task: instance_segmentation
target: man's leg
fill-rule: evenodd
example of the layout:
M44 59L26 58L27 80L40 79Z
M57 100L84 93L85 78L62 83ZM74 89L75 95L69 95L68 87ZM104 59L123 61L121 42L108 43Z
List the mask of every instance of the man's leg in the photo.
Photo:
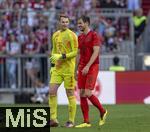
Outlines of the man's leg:
M80 105L82 112L84 120L84 123L89 123L89 108L87 100L87 98L84 93L85 93L85 88L86 80L86 76L83 76L82 74L82 70L79 70L78 75L78 87L80 90Z
M57 93L58 87L61 85L59 84L50 84L50 93L49 91L50 95L49 101L50 111L50 119L53 120L57 120Z
M66 127L73 127L74 126L76 111L76 99L74 95L74 89L67 89L66 91L69 103L68 106L69 116L69 120L67 124L66 122Z
M97 97L92 94L92 90L94 89L97 78L98 72L99 72L98 67L98 65L93 65L90 70L87 76L86 80L85 89L85 94L87 98L88 96L88 98L94 106L98 108L99 111L101 116L105 113L105 110L100 102Z
M92 90L88 89L85 89L84 93L84 97L85 95L91 102L94 106L98 108L100 114L100 118L99 125L103 125L105 122L107 111L108 110L105 110L100 102L96 96L92 95Z
M96 96L92 95L88 95L88 98L95 107L98 108L100 115L100 119L99 124L100 126L104 124L106 119L107 111L108 110L105 110L100 102Z
M80 91L80 104L83 115L84 121L85 123L89 123L89 107L88 103L87 98L84 94L84 91L86 90L82 89Z
M68 105L69 117L69 121L65 123L67 124L64 126L68 127L72 127L74 126L76 111L76 99L74 93L75 88L75 84L74 73L72 76L72 74L70 75L64 75L64 87L65 87L68 100L69 104Z
M97 97L92 94L93 95L88 96L88 98L95 107L97 107L100 113L100 115L103 115L105 112L105 110L100 102Z
M59 87L63 81L63 80L62 76L58 74L56 69L51 69L50 72L51 78L49 87L50 87L49 93L50 97L49 97L50 113L50 120L51 118L50 122L50 126L55 127L55 125L58 126L57 115L57 91Z
M85 90L86 76L83 76L82 74L82 70L83 69L79 70L78 75L78 86L80 90L80 108L81 108L84 120L84 123L82 123L76 126L76 128L91 127L91 124L89 122L89 106L87 101L87 97L85 95Z
M85 94L91 102L99 111L100 115L100 119L99 124L100 126L104 124L106 119L107 111L108 110L105 110L100 102L97 97L92 94L92 90L88 89L86 89L85 92Z
M80 104L83 116L84 119L84 123L77 125L76 128L82 128L87 127L91 127L91 125L89 121L89 106L87 100L87 98L85 94L85 89L81 89L80 92Z
M93 65L90 70L87 76L86 80L85 89L85 94L87 98L88 96L88 98L95 107L98 108L100 115L100 120L101 118L99 125L101 125L103 121L103 124L105 123L105 119L107 111L105 110L100 102L97 97L92 94L92 90L94 89L97 78L98 72L99 72L98 67L98 65Z

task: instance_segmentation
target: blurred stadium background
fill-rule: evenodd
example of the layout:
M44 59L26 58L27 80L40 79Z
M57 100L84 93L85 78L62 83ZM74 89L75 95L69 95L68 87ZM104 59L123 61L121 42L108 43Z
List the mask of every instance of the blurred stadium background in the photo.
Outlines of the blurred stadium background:
M101 131L113 132L113 127L115 132L119 131L146 132L150 131L150 115L146 113L149 112L150 96L150 36L149 38L150 30L150 0L0 0L0 104L14 104L45 103L47 104L48 91L49 73L50 64L48 59L51 49L51 34L56 31L58 27L57 19L60 13L67 13L71 19L70 28L79 35L76 22L77 18L83 14L90 16L92 25L91 24L92 29L96 31L103 36L103 44L101 49L100 62L100 73L97 82L95 91L93 91L106 106L110 112L110 117L108 120L108 129L107 126ZM122 72L115 72L109 71L109 67L113 65L113 60L114 56L118 56L120 60L120 65L124 66L126 70ZM124 113L125 111L129 121L131 118L133 127L126 129L126 124L130 125L130 122L125 122L118 127L119 124L111 123L111 120L119 120L125 118ZM58 97L58 101L60 105L68 104L62 85ZM79 103L78 90L76 87L76 94L78 103ZM115 109L122 114L117 118L120 115L114 114ZM60 110L65 111L66 106L60 106ZM118 104L131 104L133 105L122 106L118 106ZM52 130L59 132L63 129L60 128ZM81 115L76 119L81 122ZM134 115L131 117L126 113L130 113ZM66 117L60 117L61 121ZM140 113L144 113L138 116L136 116ZM96 115L94 119L96 121ZM96 129L96 130L100 131L102 130Z

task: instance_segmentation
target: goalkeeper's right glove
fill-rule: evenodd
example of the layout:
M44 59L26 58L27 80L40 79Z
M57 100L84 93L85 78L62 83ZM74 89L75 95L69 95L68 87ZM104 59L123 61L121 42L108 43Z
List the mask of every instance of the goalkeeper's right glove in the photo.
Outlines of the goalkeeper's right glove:
M50 58L51 62L55 62L63 57L62 56L61 54L53 54Z
M55 64L56 61L52 61L51 58L51 56L49 59L51 64Z

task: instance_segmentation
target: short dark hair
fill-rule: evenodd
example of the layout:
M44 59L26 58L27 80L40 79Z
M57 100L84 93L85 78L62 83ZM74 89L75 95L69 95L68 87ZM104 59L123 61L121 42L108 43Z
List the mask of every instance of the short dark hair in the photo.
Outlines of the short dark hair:
M80 16L78 20L81 19L82 19L85 24L87 22L90 26L90 17L83 15L81 17Z
M68 16L64 14L60 14L59 19L60 21L62 17L64 18L68 18L69 20L69 17Z

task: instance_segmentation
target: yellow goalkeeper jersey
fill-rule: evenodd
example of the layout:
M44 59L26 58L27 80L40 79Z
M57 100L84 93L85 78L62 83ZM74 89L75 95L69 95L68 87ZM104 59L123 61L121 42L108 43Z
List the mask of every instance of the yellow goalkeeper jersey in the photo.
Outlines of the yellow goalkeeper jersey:
M52 43L53 45L52 50L52 54L66 54L66 56L69 56L65 59L59 60L55 62L55 67L57 71L62 73L65 74L73 74L75 69L75 63L78 47L78 42L77 35L69 29L67 29L64 31L59 30L53 34L52 39Z

